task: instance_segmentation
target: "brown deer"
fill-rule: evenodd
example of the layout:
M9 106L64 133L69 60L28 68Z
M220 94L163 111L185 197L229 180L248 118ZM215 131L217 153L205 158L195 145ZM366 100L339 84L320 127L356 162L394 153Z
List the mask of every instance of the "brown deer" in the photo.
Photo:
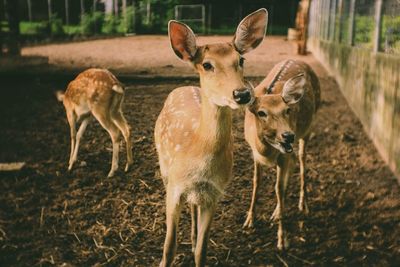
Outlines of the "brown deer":
M265 35L267 22L267 9L259 9L242 20L231 43L221 43L198 46L193 32L189 27L176 21L170 21L168 30L172 49L179 58L191 64L200 76L200 88L190 86L177 88L170 93L157 120L155 128L155 142L159 158L160 169L166 190L166 223L167 229L161 266L171 266L173 262L177 243L177 235L180 211L185 199L191 206L192 228L191 237L196 266L205 266L207 245L211 222L216 208L217 203L231 177L232 172L233 138L231 131L232 118L231 110L250 103L253 99L251 89L246 86L243 76L243 66L244 60L242 55L257 47L263 40Z
M285 193L288 179L291 173L294 155L292 154L294 141L299 140L300 182L300 197L298 206L299 210L308 213L308 209L306 195L305 174L306 145L309 138L310 127L316 112L320 104L320 90L318 78L311 68L302 61L286 60L276 65L267 76L255 89L255 101L246 109L245 122L245 138L252 150L254 161L253 194L250 207L244 227L252 227L255 214L255 204L257 200L258 183L261 176L261 166L277 166L277 179L275 188L277 199L277 206L271 218L278 221L278 248L282 249L288 246L284 229L284 211Z
M70 129L71 143L71 149L68 170L70 171L77 159L80 140L89 122L91 113L97 119L102 126L111 136L113 147L112 164L108 177L112 177L118 168L120 132L126 141L127 161L125 171L128 171L129 167L133 163L132 154L132 150L130 140L130 128L122 113L122 104L124 96L124 87L111 72L105 69L89 69L79 74L69 85L65 93L57 92L57 96L58 100L63 102L65 108ZM76 122L81 121L78 133L76 130Z

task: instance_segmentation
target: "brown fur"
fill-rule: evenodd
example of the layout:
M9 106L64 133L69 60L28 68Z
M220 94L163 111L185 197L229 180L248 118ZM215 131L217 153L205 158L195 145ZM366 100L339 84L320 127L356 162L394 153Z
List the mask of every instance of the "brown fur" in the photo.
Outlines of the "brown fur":
M173 21L169 25L169 34L172 48L178 57L190 63L199 74L201 87L181 87L174 90L169 95L157 120L155 128L155 141L159 159L161 173L166 189L166 215L167 230L161 266L169 266L173 263L176 246L176 239L181 207L185 199L190 204L192 219L192 249L195 255L196 266L205 266L208 237L217 202L231 178L233 161L233 139L231 129L232 120L231 109L239 108L239 104L234 100L233 92L246 87L243 76L243 70L240 64L241 55L237 47L243 48L246 52L254 48L252 34L245 35L245 30L235 37L234 41L237 45L229 43L210 44L198 47L193 33L185 24ZM246 26L259 36L258 38L264 37L266 24L266 10L259 10L245 18L242 22L253 16L257 16L253 23ZM213 67L208 70L204 67L205 62Z
M68 170L72 169L73 165L77 158L80 140L89 122L89 115L92 114L109 133L113 143L113 153L112 166L108 175L110 178L118 167L118 160L120 133L124 136L126 142L127 154L127 164L125 168L126 172L133 161L131 148L129 127L122 113L122 103L124 95L124 91L123 86L112 73L104 69L89 69L79 74L73 81L72 80L69 84L65 94L58 93L57 98L62 101L66 110L68 120L71 132L71 151ZM76 132L76 121L82 121L78 132Z
M284 139L282 134L286 132L293 133L299 141L299 156L301 172L301 188L299 205L299 209L308 212L306 200L305 183L304 176L305 146L308 139L310 127L316 112L320 104L320 89L318 80L315 74L308 65L300 61L287 60L277 64L268 75L255 89L256 101L246 110L245 121L245 138L251 147L253 152L254 160L254 180L252 201L244 227L252 227L255 214L255 206L257 195L258 185L258 181L261 175L261 166L270 166L277 165L277 176L276 191L278 203L273 218L279 221L278 240L278 248L283 249L287 244L285 238L283 219L284 221L284 197L288 178L292 168L293 159L293 154L286 153L284 148L279 145ZM293 77L300 77L299 75L304 76L305 84L302 89L304 93L298 102L293 104L289 104L285 103L283 95L285 83L289 84ZM260 117L258 112L263 111L268 115L265 117ZM266 94L270 88L270 94Z

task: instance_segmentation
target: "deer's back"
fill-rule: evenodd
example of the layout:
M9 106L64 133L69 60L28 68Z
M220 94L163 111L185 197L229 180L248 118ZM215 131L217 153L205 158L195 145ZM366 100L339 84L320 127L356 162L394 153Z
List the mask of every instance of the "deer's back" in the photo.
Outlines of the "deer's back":
M79 74L74 80L70 82L67 89L65 93L65 99L72 103L76 105L83 105L85 101L95 104L97 103L104 104L111 100L111 95L115 93L112 88L116 85L123 87L122 85L112 73L105 69L96 69L92 68L85 71Z

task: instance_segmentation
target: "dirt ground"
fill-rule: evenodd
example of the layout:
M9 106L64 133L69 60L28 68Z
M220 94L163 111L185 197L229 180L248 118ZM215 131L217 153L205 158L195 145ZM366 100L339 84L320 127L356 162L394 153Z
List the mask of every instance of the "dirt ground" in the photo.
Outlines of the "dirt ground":
M169 41L167 36L133 36L131 37L126 37L102 40L31 47L27 47L22 50L22 55L27 56L39 56L48 57L52 69L59 69L73 71L80 70L91 67L100 67L107 68L118 74L141 75L147 75L167 77L182 76L193 76L194 73L188 65L177 59L170 47ZM268 70L271 69L276 62L284 58L301 59L309 63L313 61L313 57L301 57L294 54L294 46L289 42L283 41L283 37L272 36L268 36L262 44L255 50L250 53L245 55L246 61L245 75L254 77L266 75ZM232 40L232 36L200 36L198 39L198 45L209 43L224 42L228 42Z
M127 87L124 111L132 130L135 162L131 171L124 173L125 151L122 145L120 170L114 178L106 178L111 162L111 139L96 121L91 123L83 138L78 163L71 173L66 172L69 149L69 131L62 105L55 100L54 90L66 87L68 79L45 76L23 78L1 78L0 103L0 162L25 161L28 165L20 172L0 173L0 266L157 266L161 258L165 231L164 186L157 174L158 166L153 139L153 130L156 118L168 93L178 86L197 83L190 79L156 79L144 81L124 80ZM243 112L236 112L234 118L235 150L234 177L218 207L211 233L207 261L212 266L400 266L400 190L395 177L382 160L340 92L336 83L310 55L304 59L311 63L319 75L322 89L322 106L315 121L307 155L309 205L311 212L308 217L300 216L297 210L298 190L298 165L289 183L288 206L288 229L291 248L283 253L276 250L276 226L268 220L276 204L274 191L275 171L267 168L261 187L257 220L253 230L242 229L251 196L253 167L250 151L243 138ZM193 266L190 241L190 216L187 208L183 211L178 238L179 242L176 260L178 266ZM265 60L265 73L279 60L292 55L281 39L280 55L272 55ZM256 65L248 55L249 68ZM255 71L247 73L253 77L260 75ZM255 83L261 81L260 77L250 79ZM172 64L181 64L171 58ZM163 63L153 67L160 69Z

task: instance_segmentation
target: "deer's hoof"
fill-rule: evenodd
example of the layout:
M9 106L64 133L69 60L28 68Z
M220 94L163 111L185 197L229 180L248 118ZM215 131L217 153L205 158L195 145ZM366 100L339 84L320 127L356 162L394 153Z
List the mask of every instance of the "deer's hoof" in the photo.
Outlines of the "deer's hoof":
M131 163L127 163L125 167L124 171L127 172L130 170Z
M308 215L309 214L309 210L308 206L306 202L305 202L300 203L299 201L298 209L299 207L299 211L305 215Z
M253 228L254 226L254 218L252 213L249 213L246 219L246 220L243 225L243 228Z
M289 243L286 237L280 237L282 238L278 238L277 249L281 251L285 250L289 248Z
M270 218L271 221L275 221L275 222L280 220L281 219L281 215L279 209L279 207L277 206Z

